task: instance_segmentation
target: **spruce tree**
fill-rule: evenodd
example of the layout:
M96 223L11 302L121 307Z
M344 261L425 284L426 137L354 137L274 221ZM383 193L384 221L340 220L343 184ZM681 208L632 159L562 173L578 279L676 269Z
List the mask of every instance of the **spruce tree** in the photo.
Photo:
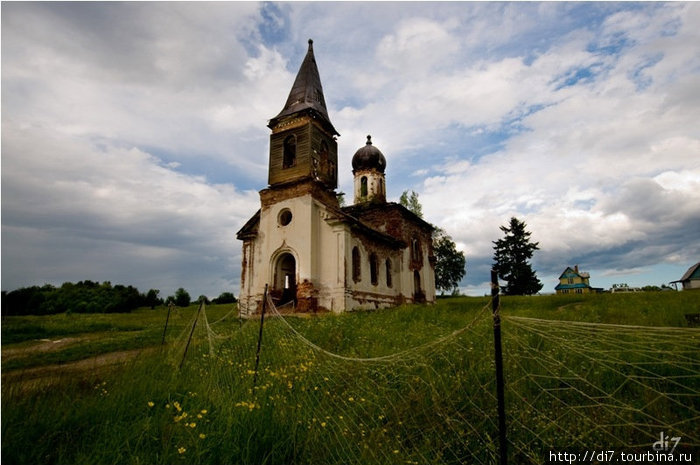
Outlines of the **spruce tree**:
M535 250L539 250L538 242L530 242L531 233L526 230L526 224L513 216L508 226L499 227L505 234L504 238L494 241L494 262L494 269L497 273L499 278L508 283L502 287L502 292L507 295L532 295L540 291L543 285L538 279L529 261L532 257Z

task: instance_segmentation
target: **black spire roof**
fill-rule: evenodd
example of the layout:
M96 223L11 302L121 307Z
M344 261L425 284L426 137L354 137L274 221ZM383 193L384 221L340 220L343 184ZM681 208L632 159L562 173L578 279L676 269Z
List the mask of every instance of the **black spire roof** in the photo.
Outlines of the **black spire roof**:
M319 73L313 51L313 40L309 39L308 44L308 50L299 70L283 110L276 116L269 121L268 127L272 128L278 123L281 118L292 115L296 113L310 113L322 121L334 135L339 135L330 121L327 110Z

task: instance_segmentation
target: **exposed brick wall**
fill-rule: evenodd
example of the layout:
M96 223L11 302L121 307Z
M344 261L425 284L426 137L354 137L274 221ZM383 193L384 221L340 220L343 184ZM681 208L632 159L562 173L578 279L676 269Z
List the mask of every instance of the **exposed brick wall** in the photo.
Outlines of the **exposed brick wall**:
M261 204L263 209L268 208L282 201L303 196L309 194L331 208L339 209L338 201L334 191L328 189L322 184L314 181L307 180L297 183L292 183L282 186L278 186L260 191Z

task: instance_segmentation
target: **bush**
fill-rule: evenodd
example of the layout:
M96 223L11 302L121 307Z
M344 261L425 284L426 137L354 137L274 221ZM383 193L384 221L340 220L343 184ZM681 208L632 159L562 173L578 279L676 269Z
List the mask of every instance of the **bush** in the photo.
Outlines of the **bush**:
M190 295L185 289L181 287L176 291L174 300L175 304L180 307L186 307L190 305L191 299Z
M222 304L235 303L238 301L237 300L233 294L234 293L228 292L222 292L218 297L212 300L213 303L218 304Z

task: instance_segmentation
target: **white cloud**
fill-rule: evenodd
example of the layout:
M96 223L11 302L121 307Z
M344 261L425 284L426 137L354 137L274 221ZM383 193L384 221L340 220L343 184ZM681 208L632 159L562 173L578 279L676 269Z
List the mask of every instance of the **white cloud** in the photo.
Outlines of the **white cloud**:
M238 281L240 245L234 238L235 230L260 206L254 189L266 187L268 120L281 110L310 36L314 46L332 121L339 131L340 189L351 193L350 159L369 133L387 158L388 191L418 190L428 220L446 228L467 253L470 290L479 286L500 226L512 215L525 219L542 249L535 258L549 276L577 259L593 270L646 269L658 263L696 261L700 246L693 234L700 226L700 111L699 76L700 8L693 4L457 3L278 3L159 3L105 4L3 3L2 79L3 119L3 286L35 280L101 279L97 275L133 277L138 287L180 286L199 278L195 293L228 291Z
M571 44L563 43L527 65L512 60L482 67L478 78L498 88L499 79L507 79L503 89L521 88L519 96L501 92L483 118L494 122L524 98L532 103L545 102L549 106L521 119L526 130L508 139L504 149L475 163L461 163L440 167L445 175L430 177L424 183L424 208L438 224L444 224L457 239L473 246L474 259L487 260L492 252L491 240L498 238L497 224L504 224L511 215L525 219L533 232L533 239L540 242L539 262L546 265L545 271L564 267L575 258L596 254L594 265L601 268L616 267L621 260L664 262L688 247L696 254L700 251L694 231L700 223L700 192L696 184L700 171L699 135L694 125L700 118L700 106L674 98L675 93L688 91L686 81L698 82L698 67L684 68L667 67L666 60L687 65L691 60L677 58L675 44L679 44L678 54L686 54L687 36L681 34L672 38L664 37L665 49L663 58L649 69L664 68L674 76L656 74L649 88L640 90L630 78L630 71L636 61L627 55L616 62L605 56L607 72L592 82L560 90L542 84L576 62L588 67L593 60L584 49L585 43L575 38L576 47L572 52ZM623 23L633 23L635 44L628 55L639 55L638 48L645 48L646 41L661 38L663 21L650 22L647 13L628 12L610 21L621 27ZM550 67L550 63L566 63L560 67Z
M255 191L240 192L231 185L210 184L205 178L172 171L157 158L136 148L99 147L43 128L20 129L3 125L3 255L4 285L25 285L27 280L58 282L67 274L83 279L123 279L140 275L141 270L166 265L165 274L186 274L186 270L205 267L207 261L215 261L231 274L224 279L227 289L232 288L238 277L231 259L237 249L234 233L258 207L258 195ZM224 282L213 282L209 275L201 280L192 277L200 289L215 293ZM167 292L167 280L157 275L139 277L141 281ZM33 261L10 258L20 256L27 250L16 242L31 248L33 257L38 249L44 254ZM112 269L109 253L118 254L119 269ZM88 275L79 272L82 263L93 273ZM16 276L16 268L22 269L24 276ZM52 244L62 245L57 250ZM93 262L98 256L102 262Z

